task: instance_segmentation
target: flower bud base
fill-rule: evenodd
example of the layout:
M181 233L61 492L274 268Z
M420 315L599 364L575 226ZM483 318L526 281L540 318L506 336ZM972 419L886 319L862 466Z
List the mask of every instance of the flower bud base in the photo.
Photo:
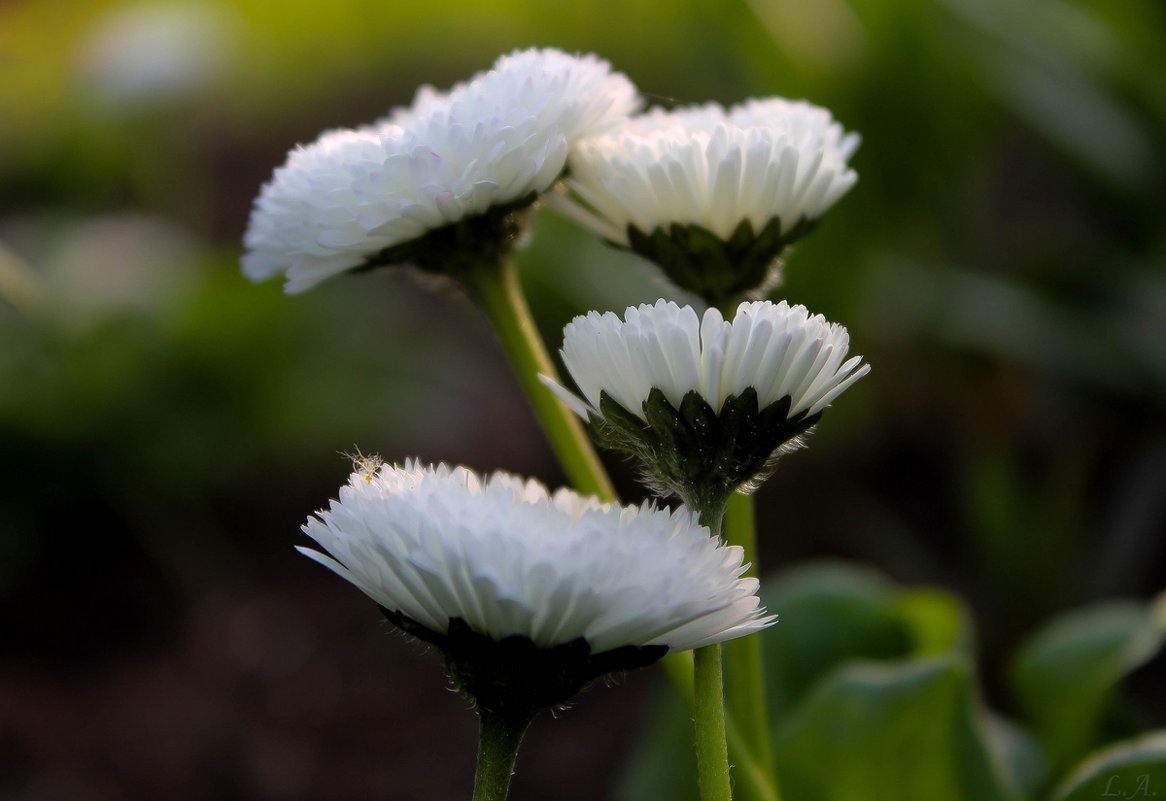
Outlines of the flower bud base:
M658 264L673 283L682 288L697 293L711 305L718 306L737 300L747 293L773 283L773 273L780 264L779 259L787 246L812 230L817 223L803 218L783 233L781 220L775 216L756 234L750 220L743 220L734 230L728 239L723 239L700 225L674 223L666 228L658 227L648 235L631 225L627 229L629 249Z
M641 469L648 484L663 494L676 494L691 508L701 510L702 517L719 512L735 489L762 481L782 454L801 446L799 437L817 422L821 413L809 415L804 411L788 417L791 401L788 395L759 411L756 390L750 386L738 395L727 397L718 414L699 393L690 390L676 409L659 388L653 388L642 406L647 422L623 408L603 391L600 397L600 416L592 414L590 424L600 445L632 458Z

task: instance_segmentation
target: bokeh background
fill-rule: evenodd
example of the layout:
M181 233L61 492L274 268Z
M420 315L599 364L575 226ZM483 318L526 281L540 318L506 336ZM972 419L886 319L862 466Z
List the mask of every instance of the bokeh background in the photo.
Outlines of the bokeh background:
M304 517L337 493L354 449L563 479L483 318L464 300L397 269L331 281L302 297L244 280L236 263L251 201L290 147L331 127L364 123L409 100L420 83L449 86L517 47L547 45L604 55L654 102L667 105L781 94L825 105L864 141L853 162L861 181L789 259L779 294L845 324L875 369L829 411L808 449L788 458L759 496L765 570L831 557L865 564L904 584L938 584L959 594L973 611L984 696L1005 713L1015 705L1000 677L1007 654L1053 612L1108 597L1147 598L1166 584L1166 154L1166 6L1157 0L859 0L481 2L127 2L8 0L0 13L0 800L465 799L472 779L473 717L447 686L434 655L388 631L364 596L293 552ZM520 760L514 799L616 797L658 674L647 669L585 696L558 720L540 719ZM552 347L571 314L675 296L650 267L543 211L521 262L532 303ZM1161 657L1133 675L1125 690L1149 723L1166 721ZM612 463L627 498L640 497L624 468Z

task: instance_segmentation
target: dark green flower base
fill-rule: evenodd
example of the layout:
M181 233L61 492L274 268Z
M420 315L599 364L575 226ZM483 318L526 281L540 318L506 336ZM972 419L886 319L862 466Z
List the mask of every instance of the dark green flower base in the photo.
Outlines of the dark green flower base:
M458 278L485 264L497 264L514 249L527 227L530 210L538 195L533 192L512 203L491 207L485 212L430 231L420 237L390 247L369 256L356 271L364 271L391 265L412 265L428 273Z
M473 631L459 618L451 618L448 633L444 634L432 631L403 615L381 607L381 611L388 620L407 633L436 646L444 653L447 667L457 687L475 699L480 708L509 720L527 720L541 710L564 705L589 684L603 675L650 665L660 659L668 650L666 646L627 646L592 655L589 644L582 638L548 649L539 648L528 638L510 635L499 642Z
M719 307L767 284L778 260L786 247L812 230L817 223L803 218L783 234L781 220L775 216L758 232L754 233L752 224L747 220L741 221L727 241L696 224L673 224L665 228L659 227L647 234L632 226L628 226L629 249L658 264L677 286L701 295L710 305Z
M779 455L801 445L797 438L817 422L822 413L788 415L791 403L789 395L759 411L756 390L751 387L725 401L718 415L699 393L690 390L676 409L658 388L653 388L643 406L646 422L601 392L600 402L602 417L592 416L590 424L598 444L631 458L641 469L650 487L663 494L676 494L691 508L715 516L738 487L762 479L772 470Z

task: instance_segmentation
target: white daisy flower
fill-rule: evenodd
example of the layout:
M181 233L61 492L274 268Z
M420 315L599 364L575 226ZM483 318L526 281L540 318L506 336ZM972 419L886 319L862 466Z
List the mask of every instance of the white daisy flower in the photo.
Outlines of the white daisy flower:
M625 409L647 421L642 407L652 389L659 388L670 403L678 409L687 393L695 391L719 414L727 398L753 387L761 410L790 396L789 415L816 415L853 382L869 372L869 365L860 366L861 355L844 361L849 347L848 331L843 326L827 322L821 315L811 316L805 306L765 301L740 303L732 322L726 321L717 309L709 308L701 319L693 308L661 299L654 304L627 308L624 319L611 312L578 316L564 328L563 360L586 402L549 379L543 381L581 417L600 413L600 395L604 392Z
M716 303L761 285L784 247L800 236L857 181L856 173L846 163L860 142L857 134L845 132L826 110L803 101L772 98L750 101L727 110L715 104L666 111L657 109L631 119L610 133L583 140L571 151L567 194L552 198L552 203L617 246L631 249L660 264L676 283Z
M779 450L815 423L827 405L869 370L858 355L847 359L849 340L846 328L809 313L804 307L766 301L741 303L730 323L713 307L701 317L691 308L660 300L654 305L628 308L623 319L611 312L577 317L564 329L563 362L580 390L581 398L545 376L542 381L575 412L590 423L603 444L636 457L653 487L680 495L690 506L703 510L712 495L730 492L766 472Z
M303 528L327 553L300 547L299 551L349 580L411 631L444 646L460 627L496 643L522 637L543 651L586 642L584 653L598 655L618 649L663 646L655 651L691 649L756 632L774 621L759 604L756 579L744 578L743 551L711 537L690 511L603 504L565 489L551 494L543 485L500 472L484 478L465 468L430 467L409 461L403 466L383 465L377 473L355 472L328 509L320 511Z
M336 273L361 267L401 261L426 262L426 245L420 238L446 230L448 242L435 241L432 263L449 262L449 248L465 247L466 239L494 238L493 249L509 246L516 225L510 212L527 206L557 180L564 167L569 147L579 138L608 130L639 106L638 94L627 78L593 55L573 56L549 49L520 51L500 58L493 69L444 93L424 87L410 108L398 110L376 125L325 133L314 143L294 150L257 197L245 239L244 272L255 281L286 273L288 292L304 291ZM464 223L468 230L448 230Z

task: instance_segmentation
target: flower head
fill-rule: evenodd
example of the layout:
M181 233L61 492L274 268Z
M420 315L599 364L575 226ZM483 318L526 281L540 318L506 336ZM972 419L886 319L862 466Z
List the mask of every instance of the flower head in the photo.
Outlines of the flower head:
M355 472L329 507L309 519L303 530L328 553L299 547L300 551L350 581L378 603L399 626L442 647L451 662L468 661L477 672L474 655L485 648L496 661L498 647L519 643L526 658L566 657L572 665L582 659L580 686L600 673L648 663L669 650L689 649L748 634L774 622L758 604L756 579L743 578L742 551L712 538L689 511L603 504L567 490L549 493L543 485L500 472L484 478L465 468L429 467L407 461L404 466L383 465L377 473Z
M828 111L805 102L774 98L750 101L727 110L715 104L666 111L657 109L632 119L611 132L582 141L570 154L569 193L552 201L566 213L589 226L617 246L631 249L658 263L675 283L716 304L762 285L784 248L811 228L816 220L858 180L847 161L858 145L858 135L844 132Z
M577 317L565 327L562 359L583 396L578 397L544 376L544 383L591 425L603 444L635 457L656 489L676 493L691 505L702 509L712 496L730 492L764 473L782 446L796 444L795 438L815 423L826 406L870 369L858 356L846 359L849 343L847 329L797 306L767 302L741 302L731 323L712 307L700 318L693 309L661 300L654 305L628 308L623 319L611 312Z
M397 110L378 123L353 130L328 131L312 144L292 151L255 202L245 240L244 272L256 281L285 272L288 292L304 291L335 274L360 267L399 262L448 265L452 251L467 246L507 248L515 236L514 211L525 207L553 184L563 170L569 147L580 137L602 132L638 108L639 98L630 82L595 56L573 56L549 49L520 51L500 58L493 69L443 93L424 86L410 108Z

